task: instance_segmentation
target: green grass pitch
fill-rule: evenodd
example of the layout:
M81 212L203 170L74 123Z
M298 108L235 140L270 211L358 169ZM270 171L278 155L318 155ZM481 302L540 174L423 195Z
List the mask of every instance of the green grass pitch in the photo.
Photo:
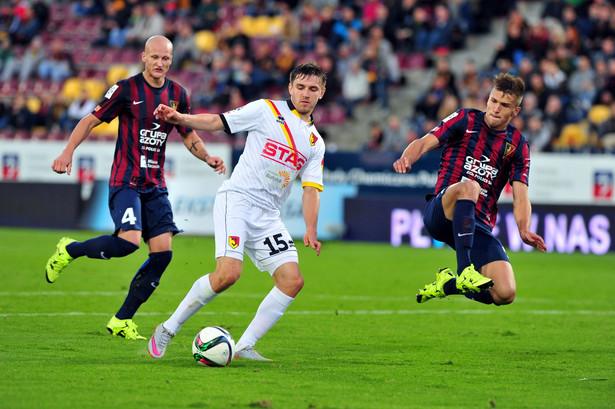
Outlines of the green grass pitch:
M314 409L345 408L507 408L550 409L615 407L615 255L598 256L527 253L510 253L517 280L517 301L506 307L485 306L456 296L419 305L415 300L416 289L433 280L437 268L456 264L452 249L424 250L369 243L325 242L320 258L296 240L306 285L281 321L257 344L258 351L275 362L234 361L226 368L208 368L197 365L191 355L191 340L203 326L218 325L228 329L237 340L273 283L267 273L258 272L247 258L240 281L193 317L173 340L163 360L150 359L146 341L129 341L109 336L104 325L122 303L132 276L147 256L146 246L126 258L105 261L82 258L72 263L52 286L45 281L44 265L62 234L83 240L99 233L2 228L0 232L0 374L0 408L291 408ZM213 239L178 235L174 242L174 257L157 290L134 318L142 335L149 337L156 326L170 315L197 277L214 270Z

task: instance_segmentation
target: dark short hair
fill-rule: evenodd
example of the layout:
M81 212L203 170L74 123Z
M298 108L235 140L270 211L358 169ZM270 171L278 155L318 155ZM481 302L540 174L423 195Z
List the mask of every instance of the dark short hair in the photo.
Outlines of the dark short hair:
M520 106L522 100L525 92L525 84L522 78L516 76L509 73L500 73L495 76L493 81L495 89L507 94L513 95L517 101L517 106Z
M299 77L305 77L314 76L318 77L320 81L323 88L326 86L327 78L327 74L325 70L324 70L314 62L305 62L295 67L290 73L289 80L291 84Z

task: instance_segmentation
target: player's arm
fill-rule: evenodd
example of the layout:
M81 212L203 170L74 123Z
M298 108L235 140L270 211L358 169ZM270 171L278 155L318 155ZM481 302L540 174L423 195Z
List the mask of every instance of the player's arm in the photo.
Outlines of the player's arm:
M317 239L317 226L320 198L318 189L313 186L304 186L302 199L303 215L306 226L306 232L303 238L304 243L306 247L310 247L315 250L317 255L320 255L321 244Z
M194 156L203 161L220 174L226 174L226 168L222 158L210 156L203 141L194 130L182 135L182 141L186 147Z
M193 115L194 114L181 113L174 109L161 103L154 111L154 114L156 118L175 125L179 125L194 129L212 132L223 130L225 129L224 124L219 114L202 113Z
M439 146L439 142L436 136L430 133L428 133L421 138L413 141L408 145L398 160L394 162L393 167L397 173L405 173L409 171L414 163L419 160L422 155L431 150Z
M532 212L531 205L528 194L528 187L525 183L518 181L513 181L513 213L516 221L520 236L524 243L533 247L541 251L546 251L546 246L542 237L530 231L530 225Z
M70 175L72 167L72 158L75 150L89 135L92 130L102 122L102 121L92 114L89 114L80 120L73 130L69 138L67 145L63 151L54 161L52 165L52 170L59 174L66 173Z

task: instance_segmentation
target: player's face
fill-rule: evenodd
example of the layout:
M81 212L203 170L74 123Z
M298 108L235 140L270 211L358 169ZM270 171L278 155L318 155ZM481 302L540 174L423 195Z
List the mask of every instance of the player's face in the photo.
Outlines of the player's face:
M151 80L155 83L161 84L169 70L172 60L172 45L166 41L154 41L146 47L142 55L142 60L145 66L144 74L148 80Z
M293 83L289 84L289 92L291 97L291 101L298 112L304 120L309 120L309 117L313 111L319 99L324 95L325 89L322 85L319 78L315 76L300 76L295 79Z
M494 130L504 130L516 114L520 111L520 107L517 106L517 102L516 97L493 88L490 93L487 105L485 120L489 127Z

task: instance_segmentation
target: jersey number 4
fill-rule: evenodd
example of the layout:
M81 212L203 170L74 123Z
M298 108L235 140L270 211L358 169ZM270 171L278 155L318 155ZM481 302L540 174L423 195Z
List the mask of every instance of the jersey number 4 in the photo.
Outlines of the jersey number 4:
M137 219L134 214L134 210L132 207L128 207L122 217L121 222L124 223L128 223L132 225L136 224Z

